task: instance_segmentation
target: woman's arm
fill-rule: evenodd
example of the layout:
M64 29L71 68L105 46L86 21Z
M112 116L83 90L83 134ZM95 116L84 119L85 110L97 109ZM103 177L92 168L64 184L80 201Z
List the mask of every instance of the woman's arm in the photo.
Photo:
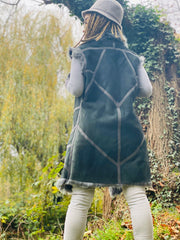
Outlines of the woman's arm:
M150 97L152 94L152 86L146 71L141 63L138 68L138 72L136 73L138 73L139 83L139 91L138 96L141 97Z
M67 80L66 81L66 88L70 93L76 97L80 97L82 95L84 88L84 83L82 71L82 66L79 60L79 59L73 57L72 60L71 64L71 68L70 75L69 75Z

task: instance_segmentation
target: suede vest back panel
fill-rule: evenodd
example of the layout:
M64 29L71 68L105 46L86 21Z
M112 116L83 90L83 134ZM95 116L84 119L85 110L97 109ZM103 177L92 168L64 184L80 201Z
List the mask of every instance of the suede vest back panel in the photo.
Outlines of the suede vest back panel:
M109 37L101 40L89 42L80 46L78 50L84 62L83 72L85 85L83 95L75 100L75 106L72 132L68 143L64 168L61 177L64 185L81 185L89 187L100 186L140 185L148 185L150 182L150 173L147 153L146 144L140 123L133 110L133 103L138 91L138 85L137 70L139 63L139 58L133 53L123 46L122 41ZM76 49L71 51L77 51Z

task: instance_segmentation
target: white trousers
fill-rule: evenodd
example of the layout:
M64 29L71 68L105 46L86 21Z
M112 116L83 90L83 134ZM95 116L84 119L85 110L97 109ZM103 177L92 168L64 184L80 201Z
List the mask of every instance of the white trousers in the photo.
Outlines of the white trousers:
M145 192L145 188L141 186L131 186L127 187L124 187L123 190L126 200L130 209L131 216L133 228L133 234L135 240L153 240L153 226L151 212L148 200ZM66 215L64 235L64 240L82 240L84 233L86 225L88 211L91 205L93 199L94 193L94 189L77 188L73 187L73 191L71 201L69 205L68 210Z

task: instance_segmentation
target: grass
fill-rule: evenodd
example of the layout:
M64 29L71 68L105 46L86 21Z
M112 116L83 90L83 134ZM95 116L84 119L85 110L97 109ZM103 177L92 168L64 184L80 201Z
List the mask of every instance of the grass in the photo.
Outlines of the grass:
M133 235L131 222L130 218L126 218L121 220L117 220L113 218L110 220L106 221L96 216L92 217L88 223L88 224L83 240L133 240ZM154 229L154 240L180 240L180 205L172 208L162 208L161 204L152 204L151 208L152 210ZM32 238L27 238L34 240L63 240L62 236L58 234L52 233L46 233L40 237L35 236ZM23 240L26 238L7 238L13 240ZM2 240L8 239L1 235Z
M154 231L154 240L179 240L180 238L180 207L178 206L171 208L162 208L161 204L152 204L151 208L152 210L153 221ZM120 221L113 219L109 221L104 221L104 222L100 219L95 218L91 223L89 228L86 232L84 236L84 240L133 240L133 238L132 227L130 218L128 219L124 219Z

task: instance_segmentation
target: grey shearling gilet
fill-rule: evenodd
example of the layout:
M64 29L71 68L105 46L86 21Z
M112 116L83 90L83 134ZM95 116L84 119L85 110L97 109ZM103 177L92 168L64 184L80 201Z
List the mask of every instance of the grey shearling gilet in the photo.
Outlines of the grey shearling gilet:
M133 102L138 93L138 86L137 69L140 62L138 56L125 47L121 41L110 35L106 35L101 40L88 42L75 49L71 49L71 55L79 60L83 66L84 83L85 85L83 95L75 99L75 103L73 121L73 126L67 148L64 167L57 185L60 188L71 189L72 184L87 187L107 186L118 187L125 185L150 185L150 172L146 144L140 123L133 110Z

